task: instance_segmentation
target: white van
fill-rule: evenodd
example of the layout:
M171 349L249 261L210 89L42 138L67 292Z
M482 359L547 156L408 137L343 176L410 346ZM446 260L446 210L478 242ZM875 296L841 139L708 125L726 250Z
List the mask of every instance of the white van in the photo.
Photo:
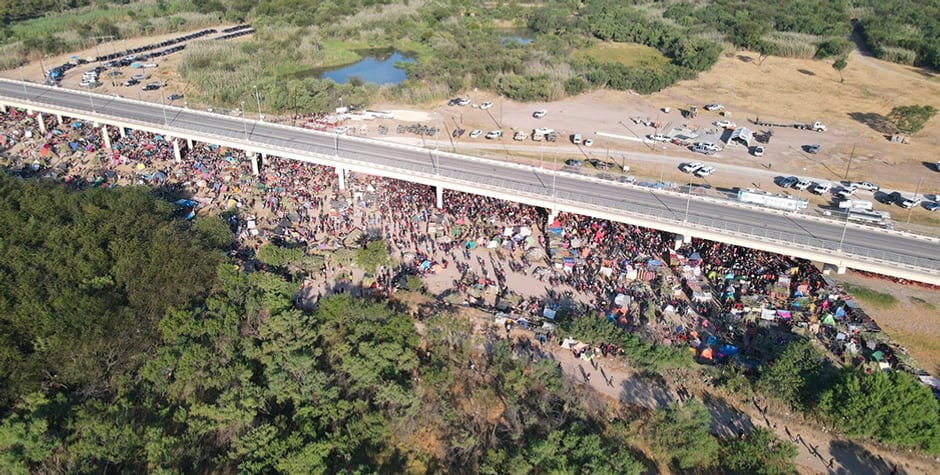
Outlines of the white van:
M582 142L582 138L581 134L573 134L571 138L572 143L576 145L580 145Z

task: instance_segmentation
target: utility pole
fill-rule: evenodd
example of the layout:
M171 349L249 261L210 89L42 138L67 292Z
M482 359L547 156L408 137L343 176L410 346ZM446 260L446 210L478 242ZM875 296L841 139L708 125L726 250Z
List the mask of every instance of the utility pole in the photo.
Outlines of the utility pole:
M851 151L849 159L844 176L844 180L848 180L850 169L854 156L855 148L856 150L856 145L853 145L852 151Z
M915 189L915 192L913 198L916 204L916 201L917 197L919 193L919 190L922 184L923 178L923 176L921 176L917 186ZM916 205L917 204L911 206L908 210L907 223L910 223L912 212L915 206L918 206Z

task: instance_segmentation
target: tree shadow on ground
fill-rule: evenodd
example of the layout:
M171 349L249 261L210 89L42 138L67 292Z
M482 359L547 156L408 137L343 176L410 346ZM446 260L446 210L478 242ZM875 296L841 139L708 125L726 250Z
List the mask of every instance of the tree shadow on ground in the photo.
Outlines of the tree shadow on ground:
M627 402L648 408L653 409L665 407L673 401L672 395L668 392L667 388L658 382L653 381L638 374L633 374L628 378L624 379L621 384L620 402Z
M741 433L752 433L755 429L755 425L747 415L739 411L730 405L723 399L712 395L706 392L700 397L708 410L711 416L710 432L724 439L736 437Z
M742 62L749 63L753 62L754 60L753 58L745 55L737 55L737 59Z
M890 136L893 131L891 124L884 115L872 112L851 112L847 115L857 122L866 125L877 132Z
M848 475L860 473L890 473L894 465L880 456L874 455L865 448L853 442L844 440L834 440L830 443L829 450L834 460L833 467L829 469L829 473L833 473L841 475Z

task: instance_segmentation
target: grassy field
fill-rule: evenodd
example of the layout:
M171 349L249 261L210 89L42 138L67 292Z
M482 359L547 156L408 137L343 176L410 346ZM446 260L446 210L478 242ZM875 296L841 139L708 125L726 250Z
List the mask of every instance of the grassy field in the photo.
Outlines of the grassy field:
M10 28L13 38L21 38L34 37L38 35L50 35L71 30L75 24L91 24L104 20L116 21L126 19L129 11L136 9L124 6L116 8L91 8L72 12L68 15L51 15L12 24Z
M641 66L656 67L668 63L669 59L663 56L659 51L654 48L634 43L599 42L593 46L579 51L575 53L575 57L585 57L594 59L603 62L615 62L630 66Z
M857 299L863 302L864 306L871 306L883 309L891 308L898 303L898 298L891 294L877 291L869 288L854 284L844 283L843 288L850 294Z

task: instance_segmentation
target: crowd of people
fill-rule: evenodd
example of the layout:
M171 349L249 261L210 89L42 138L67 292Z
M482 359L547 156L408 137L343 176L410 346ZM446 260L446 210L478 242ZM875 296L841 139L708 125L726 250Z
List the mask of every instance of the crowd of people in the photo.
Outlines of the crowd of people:
M564 212L547 222L548 213L541 209L445 189L442 209L435 208L435 189L426 185L352 173L341 190L335 169L274 157L263 157L211 144L177 143L182 149L178 161L172 139L143 131L107 129L107 142L101 125L48 115L42 117L11 108L0 116L0 141L6 150L7 170L56 178L78 186L149 185L157 192L192 201L199 215L238 210L237 230L240 245L254 250L273 237L304 244L311 253L358 245L348 238L364 234L382 238L400 266L381 269L373 285L387 288L396 284L393 275L408 271L427 279L447 272L452 290L466 295L480 289L496 289L492 299L466 299L470 302L506 310L509 318L538 323L564 302L573 316L605 318L630 331L644 331L662 343L712 349L738 346L754 335L761 321L746 318L741 311L749 297L761 297L763 305L792 310L795 302L809 321L824 321L825 315L836 314L850 325L861 311L846 306L845 300L833 299L821 272L809 262L714 242L695 240L676 248L675 236L665 232ZM330 292L338 270L330 268L318 275L317 296ZM712 298L698 298L690 283L710 289ZM521 281L542 283L539 294L516 284Z

